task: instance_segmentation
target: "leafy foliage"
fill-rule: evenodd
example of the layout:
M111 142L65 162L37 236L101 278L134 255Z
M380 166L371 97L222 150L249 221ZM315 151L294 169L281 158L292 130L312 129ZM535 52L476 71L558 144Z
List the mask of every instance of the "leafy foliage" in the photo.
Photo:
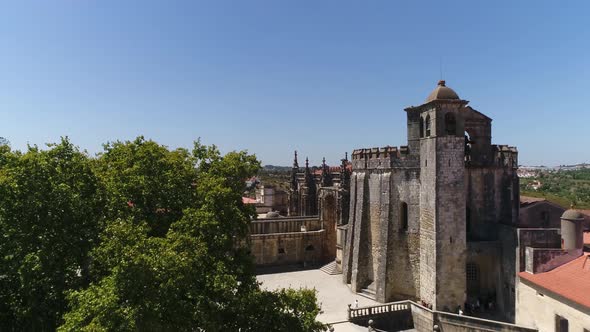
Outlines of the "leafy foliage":
M96 163L96 169L98 174L103 181L107 192L106 216L110 221L119 218L130 218L136 222L146 221L149 226L151 234L161 236L165 234L170 224L182 216L182 210L194 204L195 190L190 186L196 177L193 160L189 152L183 148L172 151L152 141L146 141L142 136L133 141L109 143L105 145L105 152L101 154Z
M81 288L88 281L88 254L98 238L101 225L101 206L100 183L91 169L89 157L73 146L66 138L58 144L51 144L46 152L31 146L25 154L14 153L3 147L0 159L0 233L4 237L0 243L0 329L15 330L46 330L56 325L66 307L65 290Z
M44 151L32 146L26 153L12 152L8 146L0 146L0 231L4 238L0 245L0 330L47 330L76 331L201 330L212 331L240 330L245 331L321 331L326 327L315 320L319 310L314 290L285 290L274 292L261 290L255 278L247 241L248 225L254 214L253 208L242 204L241 197L245 179L254 175L261 166L255 157L244 152L231 152L222 156L215 146L203 146L197 141L192 152L184 149L172 150L140 137L133 141L109 143L97 158L91 158L76 148L66 139Z
M590 169L580 169L578 170L565 170L554 172L541 172L537 177L521 179L521 192L526 195L545 198L563 206L565 208L569 208L572 203L578 208L585 208L590 209ZM536 190L532 188L533 181L540 181L541 187Z

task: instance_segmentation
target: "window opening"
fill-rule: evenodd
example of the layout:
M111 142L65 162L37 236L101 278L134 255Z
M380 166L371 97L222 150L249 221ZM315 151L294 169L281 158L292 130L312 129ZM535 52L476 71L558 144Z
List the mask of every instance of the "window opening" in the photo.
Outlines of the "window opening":
M407 203L403 202L402 201L400 208L400 229L403 231L407 231L408 227L408 207Z
M422 138L424 137L424 120L421 116L420 118L419 127L420 134L419 134L421 139Z
M454 114L452 113L447 113L445 116L445 130L447 135L450 135L455 136L456 134L456 119Z

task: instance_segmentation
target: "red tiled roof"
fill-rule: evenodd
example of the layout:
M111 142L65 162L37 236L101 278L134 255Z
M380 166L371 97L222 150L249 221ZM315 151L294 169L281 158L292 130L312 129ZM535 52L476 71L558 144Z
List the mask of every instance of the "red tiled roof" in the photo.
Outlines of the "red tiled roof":
M548 272L533 274L526 272L520 272L519 276L524 279L529 281L549 291L564 297L574 302L584 306L590 308L590 281L590 253L585 253L584 255L570 262L560 266Z
M242 202L245 204L253 204L257 203L256 199L251 198L247 197L242 197Z

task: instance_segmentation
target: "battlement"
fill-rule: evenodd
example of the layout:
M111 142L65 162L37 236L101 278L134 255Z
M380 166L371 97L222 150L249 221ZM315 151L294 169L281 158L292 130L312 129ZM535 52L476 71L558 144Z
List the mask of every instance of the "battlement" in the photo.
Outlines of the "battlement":
M374 147L376 148L355 149L352 154L352 161L353 169L385 169L400 166L405 166L407 160L410 153L408 146L403 146L397 147L387 146L382 148Z
M518 168L518 152L516 147L505 145L492 145L492 150L494 154L494 162L495 166L506 167Z

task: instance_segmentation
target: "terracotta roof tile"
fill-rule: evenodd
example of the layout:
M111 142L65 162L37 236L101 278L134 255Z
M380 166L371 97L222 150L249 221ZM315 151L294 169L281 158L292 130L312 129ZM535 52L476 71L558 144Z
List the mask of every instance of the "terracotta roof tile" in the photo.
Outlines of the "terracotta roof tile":
M256 199L251 198L247 197L242 197L242 202L245 204L253 204L257 203Z
M526 272L520 272L519 276L524 279L529 281L549 291L564 297L574 302L584 306L590 308L590 281L590 253L585 253L584 255L570 262L560 266L548 272L533 274Z

